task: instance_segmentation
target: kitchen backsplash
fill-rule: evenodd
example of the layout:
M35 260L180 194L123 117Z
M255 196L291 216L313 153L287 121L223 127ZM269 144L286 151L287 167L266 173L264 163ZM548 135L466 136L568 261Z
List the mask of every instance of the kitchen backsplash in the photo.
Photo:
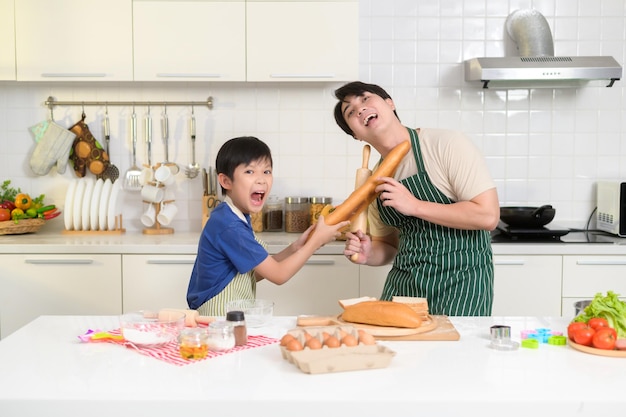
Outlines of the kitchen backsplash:
M482 149L498 188L501 205L554 205L557 222L583 227L595 206L595 182L600 179L626 180L626 117L625 81L617 81L613 88L540 89L487 90L464 81L462 61L477 56L504 56L504 23L509 13L517 9L534 7L547 18L554 38L555 55L611 55L623 64L626 51L626 10L623 0L509 0L437 0L425 2L410 0L360 0L360 80L381 85L394 97L402 121L409 126L450 128L464 131ZM36 195L45 192L47 201L63 206L68 185L75 176L69 166L65 174L33 175L27 163L35 143L27 128L50 116L44 102L50 95L58 100L87 101L204 101L211 95L215 107L194 106L197 125L197 158L202 168L213 164L218 149L225 140L240 135L254 135L267 142L273 151L275 180L273 195L330 196L339 204L353 189L355 170L360 166L362 145L344 134L335 124L332 114L334 89L342 84L292 83L36 83L0 82L0 179L12 179L12 184ZM84 107L87 122L94 136L104 144L102 122L106 110L111 121L111 160L123 174L131 164L130 118L133 107ZM202 182L199 177L189 180L181 172L177 177L175 197L179 210L174 229L185 231L200 231ZM191 107L167 106L170 130L169 157L182 166L192 160L188 125ZM139 127L138 163L148 163L142 121L149 109L153 122L153 163L165 158L159 122L164 108L135 106ZM140 231L141 196L137 193L122 192L121 205L126 231ZM82 106L55 106L54 120L67 128L81 118Z

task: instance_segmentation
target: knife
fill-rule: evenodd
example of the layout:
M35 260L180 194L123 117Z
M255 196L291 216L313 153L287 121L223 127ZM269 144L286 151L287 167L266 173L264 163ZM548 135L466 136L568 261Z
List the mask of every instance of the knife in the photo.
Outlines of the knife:
M202 171L202 176L203 190L203 194L204 196L208 196L209 192L208 187L208 176L207 172L205 168L203 168Z

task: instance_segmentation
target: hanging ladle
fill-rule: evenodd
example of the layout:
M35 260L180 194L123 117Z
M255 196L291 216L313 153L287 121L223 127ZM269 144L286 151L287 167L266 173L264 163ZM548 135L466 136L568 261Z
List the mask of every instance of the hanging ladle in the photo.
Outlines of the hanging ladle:
M103 122L104 128L104 132L106 147L106 152L109 158L109 163L104 171L100 175L96 176L105 180L109 179L113 182L119 178L119 170L116 166L111 163L110 158L111 156L109 147L110 141L110 125L108 113L108 107L109 106L105 105L105 114Z
M164 106L164 110L163 117L161 121L162 136L163 138L164 146L165 160L162 165L168 166L173 175L177 175L180 170L179 166L176 163L169 161L169 125L167 113L167 106Z
M196 161L196 127L194 111L193 106L191 108L190 130L191 144L192 155L191 162L186 169L186 176L191 179L192 179L198 176L200 169L199 165Z

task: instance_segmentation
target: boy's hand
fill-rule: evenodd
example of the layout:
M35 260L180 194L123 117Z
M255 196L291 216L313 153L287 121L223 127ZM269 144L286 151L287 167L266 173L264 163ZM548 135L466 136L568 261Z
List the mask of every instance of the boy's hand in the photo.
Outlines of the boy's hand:
M345 221L341 222L335 225L327 225L324 221L324 216L320 215L317 222L315 226L315 233L311 236L318 242L320 246L322 246L327 243L335 240L336 238L341 236L341 232L340 230L350 225L350 221Z

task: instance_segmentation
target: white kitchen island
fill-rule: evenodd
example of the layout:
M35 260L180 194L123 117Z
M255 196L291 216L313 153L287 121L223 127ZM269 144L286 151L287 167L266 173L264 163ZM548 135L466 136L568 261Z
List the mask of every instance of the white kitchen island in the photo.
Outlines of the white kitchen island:
M312 375L303 373L282 358L278 344L232 353L183 366L176 366L138 353L130 348L108 343L80 343L77 336L90 329L113 329L118 327L117 316L42 316L0 341L0 417L58 416L192 416L199 415L222 416L379 416L410 415L437 416L520 416L539 415L584 416L617 415L626 408L626 359L591 355L566 346L540 345L538 349L519 348L513 351L500 351L489 348L490 327L495 324L511 326L512 340L520 341L520 331L541 328L564 331L570 318L496 317L470 318L450 318L462 337L460 341L378 342L397 352L389 366L381 369ZM295 325L295 317L276 317L270 326L248 332L278 338Z

